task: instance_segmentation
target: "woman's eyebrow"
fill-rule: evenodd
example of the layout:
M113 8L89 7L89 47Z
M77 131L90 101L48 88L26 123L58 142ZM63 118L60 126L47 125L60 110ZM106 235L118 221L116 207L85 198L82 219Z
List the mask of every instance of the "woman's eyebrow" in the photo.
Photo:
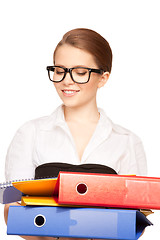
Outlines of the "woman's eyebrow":
M81 67L88 68L88 66L84 65L76 65L73 67Z
M88 66L84 65L75 65L70 68L74 68L81 67L88 68ZM65 68L67 68L65 65L61 64L55 64L55 66L59 66Z
M61 64L54 64L54 66L57 66L66 68L67 67Z

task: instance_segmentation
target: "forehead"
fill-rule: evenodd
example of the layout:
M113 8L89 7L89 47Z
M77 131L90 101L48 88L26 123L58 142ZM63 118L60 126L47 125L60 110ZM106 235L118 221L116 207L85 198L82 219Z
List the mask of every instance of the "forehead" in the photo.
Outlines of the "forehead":
M81 66L85 66L93 68L96 68L97 66L97 65L94 60L94 57L89 53L88 52L66 44L65 44L61 46L57 49L55 56L54 63L56 65L61 65L67 67Z

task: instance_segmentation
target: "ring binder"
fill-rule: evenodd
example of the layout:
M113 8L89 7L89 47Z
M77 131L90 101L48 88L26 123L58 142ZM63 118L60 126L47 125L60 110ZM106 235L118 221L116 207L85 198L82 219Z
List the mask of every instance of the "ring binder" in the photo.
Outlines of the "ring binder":
M43 207L35 207L11 206L9 209L8 221L7 234L12 235L22 235L37 236L60 237L92 238L117 239L137 240L145 228L153 224L140 212L136 210L112 209L89 208L85 208ZM36 219L37 221L35 225Z

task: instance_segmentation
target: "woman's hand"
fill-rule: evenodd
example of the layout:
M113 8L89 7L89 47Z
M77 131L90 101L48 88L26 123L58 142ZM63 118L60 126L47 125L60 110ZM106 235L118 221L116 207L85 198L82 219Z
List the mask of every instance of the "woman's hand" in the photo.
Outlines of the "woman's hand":
M8 215L9 207L12 206L20 206L20 203L17 202L13 202L15 203L5 204L4 211L4 216L5 222L7 225Z

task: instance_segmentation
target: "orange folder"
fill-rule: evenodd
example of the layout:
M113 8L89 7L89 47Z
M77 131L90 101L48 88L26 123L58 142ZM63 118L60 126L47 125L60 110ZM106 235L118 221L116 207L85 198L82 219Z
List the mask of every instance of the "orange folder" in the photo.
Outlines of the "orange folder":
M31 196L52 196L55 189L55 187L57 182L57 178L51 178L49 179L44 179L32 180L22 181L12 182L12 185L17 189L23 193L23 194Z

